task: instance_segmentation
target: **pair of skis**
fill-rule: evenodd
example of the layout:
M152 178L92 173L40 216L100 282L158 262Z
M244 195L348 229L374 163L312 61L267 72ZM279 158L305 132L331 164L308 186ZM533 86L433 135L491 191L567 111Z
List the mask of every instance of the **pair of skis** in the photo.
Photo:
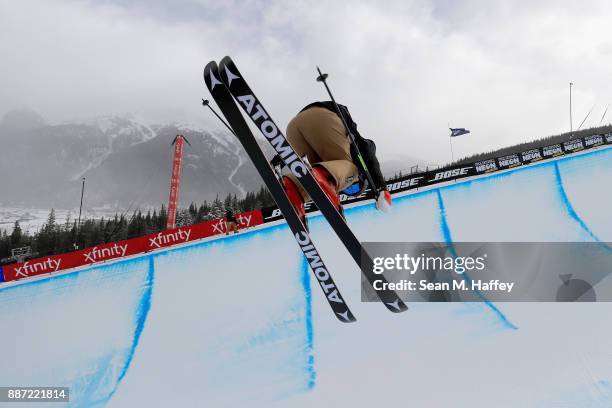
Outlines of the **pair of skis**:
M295 211L274 171L249 128L236 103L248 115L288 168L300 182L345 246L359 267L363 265L362 272L372 287L376 279L386 283L384 276L374 274L372 270L373 262L338 211L327 197L311 173L309 168L291 146L263 106L254 94L230 57L224 57L218 66L213 60L204 67L204 80L212 96L259 173L282 213L299 246L308 262L336 317L343 322L352 322L356 319L346 303L311 239L308 231ZM407 307L394 290L375 290L378 297L388 310L397 313L405 311Z

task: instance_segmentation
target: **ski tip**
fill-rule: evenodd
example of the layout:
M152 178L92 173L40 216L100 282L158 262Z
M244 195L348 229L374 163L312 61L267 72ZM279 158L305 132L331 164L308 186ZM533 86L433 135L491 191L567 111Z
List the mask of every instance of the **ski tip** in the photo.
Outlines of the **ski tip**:
M349 309L342 313L336 312L336 314L339 320L344 323L349 323L356 322L356 319Z
M218 69L217 64L215 61L211 61L207 64L206 64L203 70L203 76L206 81L207 76L209 76L212 70L212 72L213 72Z
M219 74L222 80L226 85L230 89L232 89L232 85L236 83L233 81L241 79L241 75L237 68L230 57L226 56L220 61L219 66Z
M222 58L219 64L220 68L222 69L227 66L230 65L234 65L232 60L230 56L226 56Z
M399 298L392 302L384 302L384 303L388 310L395 313L400 313L404 312L408 310L408 306L402 301Z
M215 61L211 61L205 66L203 74L205 84L208 88L211 94L217 85L224 86L220 79L219 74L218 67Z

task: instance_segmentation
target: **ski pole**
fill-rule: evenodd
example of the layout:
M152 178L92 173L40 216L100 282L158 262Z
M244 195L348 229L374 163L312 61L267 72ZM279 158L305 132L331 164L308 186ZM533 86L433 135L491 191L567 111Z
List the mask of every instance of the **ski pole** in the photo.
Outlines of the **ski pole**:
M236 136L235 132L233 130L229 125L229 124L224 121L220 116L212 107L207 99L202 99L202 104L203 106L207 106L213 113L225 126L234 136Z
M332 94L331 90L327 84L326 80L328 77L328 73L323 74L318 66L317 69L319 75L316 80L323 83L329 95L338 115L341 119L347 133L350 142L353 146L357 155L359 161L366 175L367 180L370 185L372 190L375 194L375 198L377 196L380 190L375 184L373 180L372 176L368 169L366 164L356 142L355 137L349 128L345 118L342 114L340 109Z

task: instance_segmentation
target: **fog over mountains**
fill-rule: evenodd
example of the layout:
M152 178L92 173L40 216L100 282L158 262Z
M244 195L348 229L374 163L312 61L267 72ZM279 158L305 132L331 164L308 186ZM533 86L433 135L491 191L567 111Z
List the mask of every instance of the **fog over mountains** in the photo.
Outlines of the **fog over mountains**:
M258 190L263 183L238 142L228 132L212 132L176 124L146 125L125 117L104 117L80 123L47 124L41 116L31 110L18 110L7 113L0 122L0 150L3 154L0 163L0 206L47 208L76 208L80 201L81 177L86 177L86 204L87 208L108 207L120 210L153 207L167 202L173 149L171 143L177 134L183 134L192 145L185 146L180 201L182 205L213 200L218 194L222 199L229 193L241 196L247 191ZM388 166L383 165L384 172L388 175L401 168L407 169L413 163L395 159L390 161ZM269 149L268 145L262 141L262 147Z
M66 208L78 207L82 177L86 177L86 202L89 207L111 206L119 208L157 206L167 201L173 148L170 144L177 134L184 134L191 144L184 151L181 203L198 202L214 199L217 194L222 197L229 193L241 195L246 191L258 189L262 183L239 144L225 134L193 129L174 124L148 126L126 118L108 117L82 123L68 123L49 126L36 112L21 110L7 113L0 122L0 151L4 152L0 165L0 205Z

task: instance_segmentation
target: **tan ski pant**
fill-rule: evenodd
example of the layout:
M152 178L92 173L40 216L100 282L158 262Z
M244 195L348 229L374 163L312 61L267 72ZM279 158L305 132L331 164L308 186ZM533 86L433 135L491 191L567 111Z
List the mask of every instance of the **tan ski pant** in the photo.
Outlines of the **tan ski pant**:
M306 157L311 165L321 165L331 174L336 183L336 191L340 192L358 180L358 170L352 160L350 153L350 144L341 120L336 113L320 107L312 107L300 113L289 122L286 133L287 139L298 155ZM296 184L306 201L309 196L298 181ZM295 182L296 178L292 175L288 176Z

